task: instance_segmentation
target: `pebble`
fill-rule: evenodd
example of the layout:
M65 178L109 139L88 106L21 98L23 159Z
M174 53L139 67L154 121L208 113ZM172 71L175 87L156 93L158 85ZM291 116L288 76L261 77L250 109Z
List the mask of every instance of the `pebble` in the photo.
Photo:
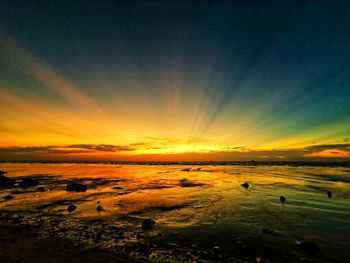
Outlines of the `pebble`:
M250 185L246 182L243 184L240 185L246 189L248 189Z
M78 208L74 205L69 205L67 209L68 212L72 212Z
M14 198L15 197L11 195L7 195L2 198L5 200L10 200Z
M85 185L80 184L76 183L70 183L72 184L67 184L66 189L66 190L72 192L70 191L81 192L86 192L87 188L87 186Z
M150 229L156 222L154 220L150 219L145 219L142 224L142 229L145 230Z
M22 187L28 187L35 186L39 185L39 181L34 179L29 178L25 178L18 184Z

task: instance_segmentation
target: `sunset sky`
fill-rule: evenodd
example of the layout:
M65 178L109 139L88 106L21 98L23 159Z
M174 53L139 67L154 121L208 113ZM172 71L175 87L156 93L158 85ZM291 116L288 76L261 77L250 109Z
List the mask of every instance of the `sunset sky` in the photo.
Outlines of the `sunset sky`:
M157 161L252 160L350 160L350 1L290 1L289 5L284 1L234 1L217 3L209 1L205 4L195 1L168 2L164 1L136 2L89 1L11 1L1 0L0 8L0 160L150 160Z

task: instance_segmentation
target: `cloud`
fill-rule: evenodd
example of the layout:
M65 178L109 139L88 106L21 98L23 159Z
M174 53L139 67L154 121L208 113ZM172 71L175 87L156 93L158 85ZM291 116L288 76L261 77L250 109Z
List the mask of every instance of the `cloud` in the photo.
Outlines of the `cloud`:
M347 143L343 144L331 144L313 145L305 148L306 151L319 151L323 150L336 149L341 150L350 151L350 143Z
M112 152L111 153L130 151L136 150L136 148L129 146L112 145L104 144L72 144L74 145L58 146L44 146L22 147L0 147L0 155L24 155L28 154L39 155L55 155L85 153Z
M127 146L121 146L105 144L75 144L71 145L65 146L67 148L80 149L87 150L91 150L99 152L110 152L129 151L133 151L137 148L130 146L135 146L135 144Z
M350 158L350 144L348 143L346 144L339 144L319 145L313 146L306 148L307 153L302 156L308 157L329 158Z
M98 105L80 89L46 64L41 61L33 54L20 45L20 44L0 31L0 51L7 55L12 63L31 77L43 84L49 89L59 95L72 104L82 109L91 113L102 113L102 111Z
M162 148L155 146L152 148L150 143L134 143L126 145L96 144L73 144L61 146L54 145L48 146L43 146L21 147L16 146L12 147L0 147L0 160L63 160L86 160L101 160L146 161L245 161L254 160L279 161L283 160L290 161L323 161L340 160L344 161L350 159L350 144L329 144L313 145L302 148L294 149L275 149L267 150L249 149L245 147L229 147L221 151L198 152L160 153L154 152L147 154L142 154L137 150L144 149L149 149L149 148L162 150Z

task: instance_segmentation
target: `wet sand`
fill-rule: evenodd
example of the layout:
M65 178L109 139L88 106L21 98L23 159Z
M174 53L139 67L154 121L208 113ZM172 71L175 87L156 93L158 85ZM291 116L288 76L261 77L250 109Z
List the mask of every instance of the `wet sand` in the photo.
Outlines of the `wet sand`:
M30 225L20 224L6 224L4 223L0 225L0 241L1 245L0 254L1 262L36 262L40 263L49 262L86 262L90 263L99 262L130 262L130 258L117 254L105 249L94 247L87 247L76 243L71 240L59 238L54 238L48 239L41 236L40 230L36 227ZM132 261L139 262L144 262L133 258Z
M0 256L10 262L61 262L67 259L73 262L122 262L126 261L189 262L348 262L350 258L349 248L350 224L350 169L345 167L237 166L152 166L85 164L0 164L0 169L8 172L7 176L17 181L13 187L1 187L0 216L1 241ZM87 192L68 192L65 187L70 183L79 183L87 186ZM24 177L40 181L37 186L21 187L20 182ZM156 223L147 229L141 227L145 219L152 219ZM71 204L77 207L73 212L66 211ZM286 196L286 201L281 204L280 195ZM249 187L242 187L245 182Z

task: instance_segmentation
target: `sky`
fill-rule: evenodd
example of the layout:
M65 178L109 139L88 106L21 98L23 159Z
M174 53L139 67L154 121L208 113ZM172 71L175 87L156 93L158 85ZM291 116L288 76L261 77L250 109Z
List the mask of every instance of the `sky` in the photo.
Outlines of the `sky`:
M271 160L350 161L350 3L346 1L255 1L134 1L31 1L1 0L0 8L0 160L49 160L212 161Z

